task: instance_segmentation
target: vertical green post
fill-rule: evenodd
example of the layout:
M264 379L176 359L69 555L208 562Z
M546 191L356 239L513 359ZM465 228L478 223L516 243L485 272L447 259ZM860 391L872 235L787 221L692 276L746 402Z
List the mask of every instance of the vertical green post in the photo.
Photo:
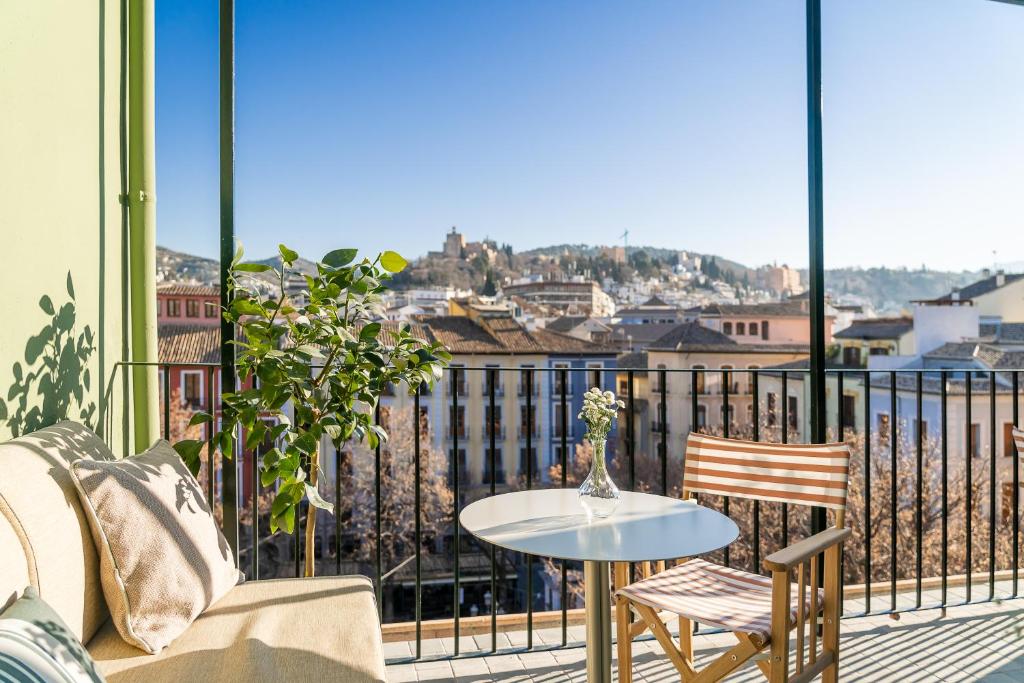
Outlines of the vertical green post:
M134 362L153 362L158 361L156 310L155 224L156 220L155 196L154 37L154 0L132 0L129 6L128 49L129 53L128 116L129 145L128 154L129 268L131 323L131 357ZM136 366L132 368L134 423L134 450L141 451L148 448L159 433L157 368Z
M221 0L219 33L220 65L219 77L220 85L220 288L221 306L226 308L229 303L228 276L235 249L234 211L235 117L235 51L234 47L235 15L234 0ZM223 527L225 536L237 559L239 533L237 507L238 502L237 485L238 460L242 457L240 448L233 448L233 457L223 459L222 472ZM235 379L234 326L222 319L221 324L221 393L234 391Z
M808 207L810 338L810 434L812 442L819 443L826 441L826 363L823 245L822 103L821 86L821 0L806 0L807 129L808 139ZM819 531L825 528L826 516L824 508L814 508L812 516L812 531Z

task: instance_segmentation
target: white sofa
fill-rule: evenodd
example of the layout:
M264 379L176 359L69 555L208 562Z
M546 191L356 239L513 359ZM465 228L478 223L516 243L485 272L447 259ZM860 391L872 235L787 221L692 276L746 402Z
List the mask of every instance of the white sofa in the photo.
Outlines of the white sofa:
M386 681L381 634L371 581L361 576L271 580L242 583L206 611L184 634L158 655L149 655L123 641L110 621L100 583L98 557L67 467L79 458L114 459L104 442L86 427L72 422L64 422L0 445L0 610L13 602L31 584L84 643L109 683L205 681Z

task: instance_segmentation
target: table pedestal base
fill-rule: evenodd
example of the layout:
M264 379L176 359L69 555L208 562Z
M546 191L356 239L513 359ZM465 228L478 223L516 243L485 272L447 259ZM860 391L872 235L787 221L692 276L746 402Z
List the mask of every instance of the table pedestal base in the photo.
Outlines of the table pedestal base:
M609 563L605 561L585 561L584 566L586 626L587 672L588 683L611 683L611 656L612 652L611 631L611 604Z

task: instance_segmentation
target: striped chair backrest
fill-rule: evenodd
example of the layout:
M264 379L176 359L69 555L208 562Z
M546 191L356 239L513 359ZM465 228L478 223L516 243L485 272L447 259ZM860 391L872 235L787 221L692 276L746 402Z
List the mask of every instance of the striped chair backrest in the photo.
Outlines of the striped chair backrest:
M1012 429L1012 435L1018 456L1024 457L1024 429L1016 427Z
M691 432L688 438L684 474L684 490L689 493L702 493L823 507L842 510L846 507L850 453L848 445L844 443L820 444L771 444L710 436Z

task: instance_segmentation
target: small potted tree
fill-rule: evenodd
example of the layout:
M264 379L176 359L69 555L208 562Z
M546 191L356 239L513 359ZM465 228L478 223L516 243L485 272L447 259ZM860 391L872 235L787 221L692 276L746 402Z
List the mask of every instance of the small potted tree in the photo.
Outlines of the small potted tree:
M316 274L303 275L306 287L295 302L286 295L286 284L299 257L296 252L280 244L280 269L263 263L243 263L241 248L233 260L229 279L230 303L223 317L238 328L236 367L241 389L223 394L222 420L214 441L226 457L232 457L234 438L241 431L245 449L250 450L267 441L275 446L263 455L259 474L264 487L277 484L270 512L270 530L293 532L300 503L309 500L305 533L305 576L313 576L317 508L333 511L333 506L319 494L320 445L326 437L338 448L349 441L365 442L372 448L388 438L385 430L374 422L374 410L387 387L403 383L413 392L421 383L434 384L451 357L441 345L414 337L408 325L384 331L381 323L383 283L408 265L400 255L389 250L372 259L358 259L355 248L332 251L315 264ZM199 469L203 440L184 440L174 446L194 473ZM190 424L213 422L210 413L197 413ZM276 292L264 295L268 275L276 284Z

